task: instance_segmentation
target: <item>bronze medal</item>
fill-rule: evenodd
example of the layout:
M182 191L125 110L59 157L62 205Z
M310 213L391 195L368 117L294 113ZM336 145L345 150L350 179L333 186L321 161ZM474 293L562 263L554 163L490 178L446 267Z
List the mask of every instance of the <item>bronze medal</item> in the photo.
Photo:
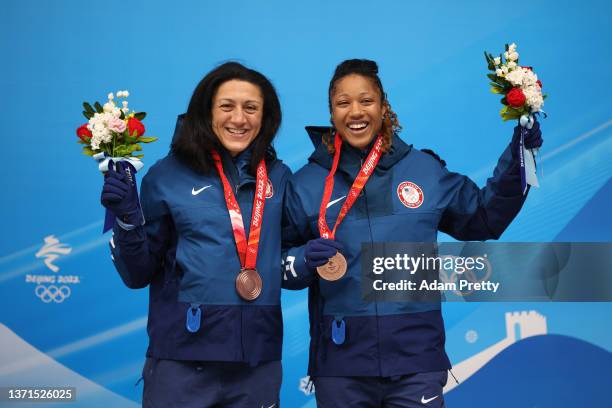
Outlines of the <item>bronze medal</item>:
M323 265L316 268L319 275L322 279L329 281L335 281L343 277L347 270L347 262L345 257L338 251L334 256L329 259L327 263Z
M262 281L261 277L258 272L254 269L243 269L238 275L236 279L236 289L238 293L241 298L248 301L252 301L256 299L260 294L262 290Z

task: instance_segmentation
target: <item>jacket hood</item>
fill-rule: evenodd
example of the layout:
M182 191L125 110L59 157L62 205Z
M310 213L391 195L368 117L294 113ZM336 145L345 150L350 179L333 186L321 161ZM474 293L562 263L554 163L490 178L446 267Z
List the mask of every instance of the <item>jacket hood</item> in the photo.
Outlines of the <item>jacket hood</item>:
M322 141L322 137L330 131L332 127L324 126L306 126L306 130L315 148L314 152L309 158L309 162L314 162L327 169L331 169L333 159L332 155L328 153L327 148ZM387 170L404 157L412 150L412 145L407 144L396 134L394 134L390 150L383 155L378 162L377 169ZM363 152L351 146L347 143L343 143L340 162L339 169L344 169L352 174L350 167L356 166L359 171L361 159L365 157L369 151Z

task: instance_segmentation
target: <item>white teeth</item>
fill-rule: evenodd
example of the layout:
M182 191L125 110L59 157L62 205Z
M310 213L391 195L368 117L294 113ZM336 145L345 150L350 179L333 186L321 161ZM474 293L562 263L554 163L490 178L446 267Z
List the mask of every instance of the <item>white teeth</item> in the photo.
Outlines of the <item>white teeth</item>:
M359 130L364 128L367 127L368 124L364 122L362 123L350 124L347 126L351 129L355 130Z
M245 134L247 131L247 129L241 129L225 128L229 131L228 132L235 134Z

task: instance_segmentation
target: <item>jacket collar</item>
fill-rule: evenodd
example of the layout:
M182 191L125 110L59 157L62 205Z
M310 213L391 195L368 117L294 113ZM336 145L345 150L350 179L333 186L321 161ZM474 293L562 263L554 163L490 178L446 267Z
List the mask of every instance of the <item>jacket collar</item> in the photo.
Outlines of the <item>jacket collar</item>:
M322 142L323 135L329 132L331 128L322 126L309 126L305 128L315 148L315 152L309 157L309 162L314 162L327 169L331 169L333 159L333 155L329 154L326 146ZM343 143L342 148L339 166L339 171L343 171L353 177L355 177L361 166L362 159L365 160L373 142L364 152L351 146L347 143ZM381 157L377 165L377 169L384 170L388 170L409 153L412 149L412 145L407 144L397 135L393 135L392 144L390 150Z

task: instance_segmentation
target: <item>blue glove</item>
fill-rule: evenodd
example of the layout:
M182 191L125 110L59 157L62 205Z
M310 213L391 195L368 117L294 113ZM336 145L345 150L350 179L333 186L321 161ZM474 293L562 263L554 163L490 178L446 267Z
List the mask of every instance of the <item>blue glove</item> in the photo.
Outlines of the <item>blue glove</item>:
M136 171L130 163L126 162L119 162L115 163L109 160L108 170L105 175L105 180L101 196L101 201L102 205L111 211L124 223L138 226L143 224L142 212L140 207L135 176Z
M339 242L332 240L321 238L315 239L307 242L304 255L306 266L312 270L319 266L323 265L328 262L329 258L333 257L337 252L342 250L343 246Z
M539 148L543 144L542 133L540 129L540 125L536 118L531 129L524 128L527 132L524 141L526 149L530 149ZM521 127L519 123L514 129L514 131L511 144L511 148L513 157L518 158L519 154Z

